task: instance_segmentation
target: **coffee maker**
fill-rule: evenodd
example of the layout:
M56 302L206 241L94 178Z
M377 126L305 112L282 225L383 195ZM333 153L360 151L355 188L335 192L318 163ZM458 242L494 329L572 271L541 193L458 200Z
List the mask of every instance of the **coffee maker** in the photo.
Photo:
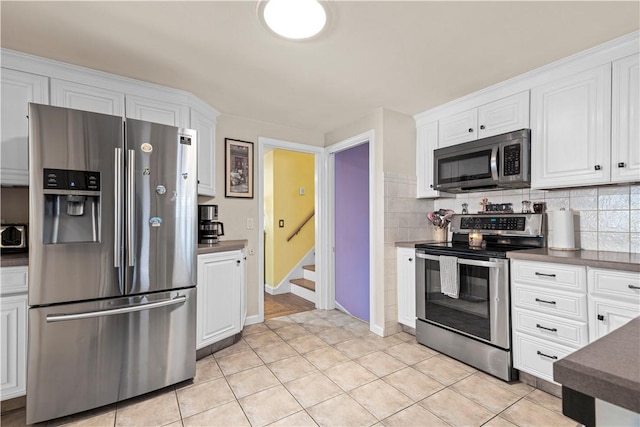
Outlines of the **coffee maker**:
M199 205L198 214L198 243L211 245L219 243L219 237L224 235L224 228L222 223L218 221L218 205Z

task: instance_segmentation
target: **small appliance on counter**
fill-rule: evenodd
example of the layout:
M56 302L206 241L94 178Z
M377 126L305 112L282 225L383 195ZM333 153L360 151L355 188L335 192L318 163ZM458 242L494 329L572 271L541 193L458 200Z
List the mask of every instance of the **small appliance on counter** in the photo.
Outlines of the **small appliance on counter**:
M4 224L0 226L0 248L2 252L26 252L28 247L27 228L26 224Z
M219 237L224 235L224 228L223 223L218 221L218 205L199 205L198 212L198 243L201 244L213 245L219 243Z

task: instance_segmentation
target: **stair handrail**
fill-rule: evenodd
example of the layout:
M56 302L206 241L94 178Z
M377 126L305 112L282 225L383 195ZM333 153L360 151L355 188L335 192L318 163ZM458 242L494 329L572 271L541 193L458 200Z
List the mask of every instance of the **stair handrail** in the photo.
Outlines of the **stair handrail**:
M315 214L315 210L310 213L295 230L287 239L287 243L288 242L294 238L301 230L311 219Z

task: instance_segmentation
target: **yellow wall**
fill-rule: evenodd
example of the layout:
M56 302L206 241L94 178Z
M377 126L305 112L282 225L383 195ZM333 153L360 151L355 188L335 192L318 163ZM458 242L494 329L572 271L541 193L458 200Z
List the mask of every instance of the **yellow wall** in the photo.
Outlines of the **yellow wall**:
M266 234L265 247L265 283L271 286L277 286L291 270L315 245L314 223L315 217L310 220L294 238L287 243L287 239L294 231L314 209L314 155L283 150L275 150L265 155L265 230ZM280 228L278 224L280 220L284 220L284 227ZM301 186L305 191L304 195L299 194Z

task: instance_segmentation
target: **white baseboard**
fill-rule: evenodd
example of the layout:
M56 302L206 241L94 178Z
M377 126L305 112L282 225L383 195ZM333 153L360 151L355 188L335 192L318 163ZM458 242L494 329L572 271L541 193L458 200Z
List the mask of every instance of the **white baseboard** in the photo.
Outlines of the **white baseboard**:
M288 281L287 283L284 283L277 287L273 287L269 285L265 284L264 288L265 292L269 293L271 295L278 295L288 293L292 292L291 291L291 285Z
M352 315L347 309L342 306L336 301L335 303L336 309L338 309L340 311L352 316Z
M384 331L382 327L377 326L370 323L370 331L377 335L381 337L384 337Z
M250 316L246 316L248 317L245 319L245 326L259 323L263 323L263 319L261 319L259 315L254 315Z

